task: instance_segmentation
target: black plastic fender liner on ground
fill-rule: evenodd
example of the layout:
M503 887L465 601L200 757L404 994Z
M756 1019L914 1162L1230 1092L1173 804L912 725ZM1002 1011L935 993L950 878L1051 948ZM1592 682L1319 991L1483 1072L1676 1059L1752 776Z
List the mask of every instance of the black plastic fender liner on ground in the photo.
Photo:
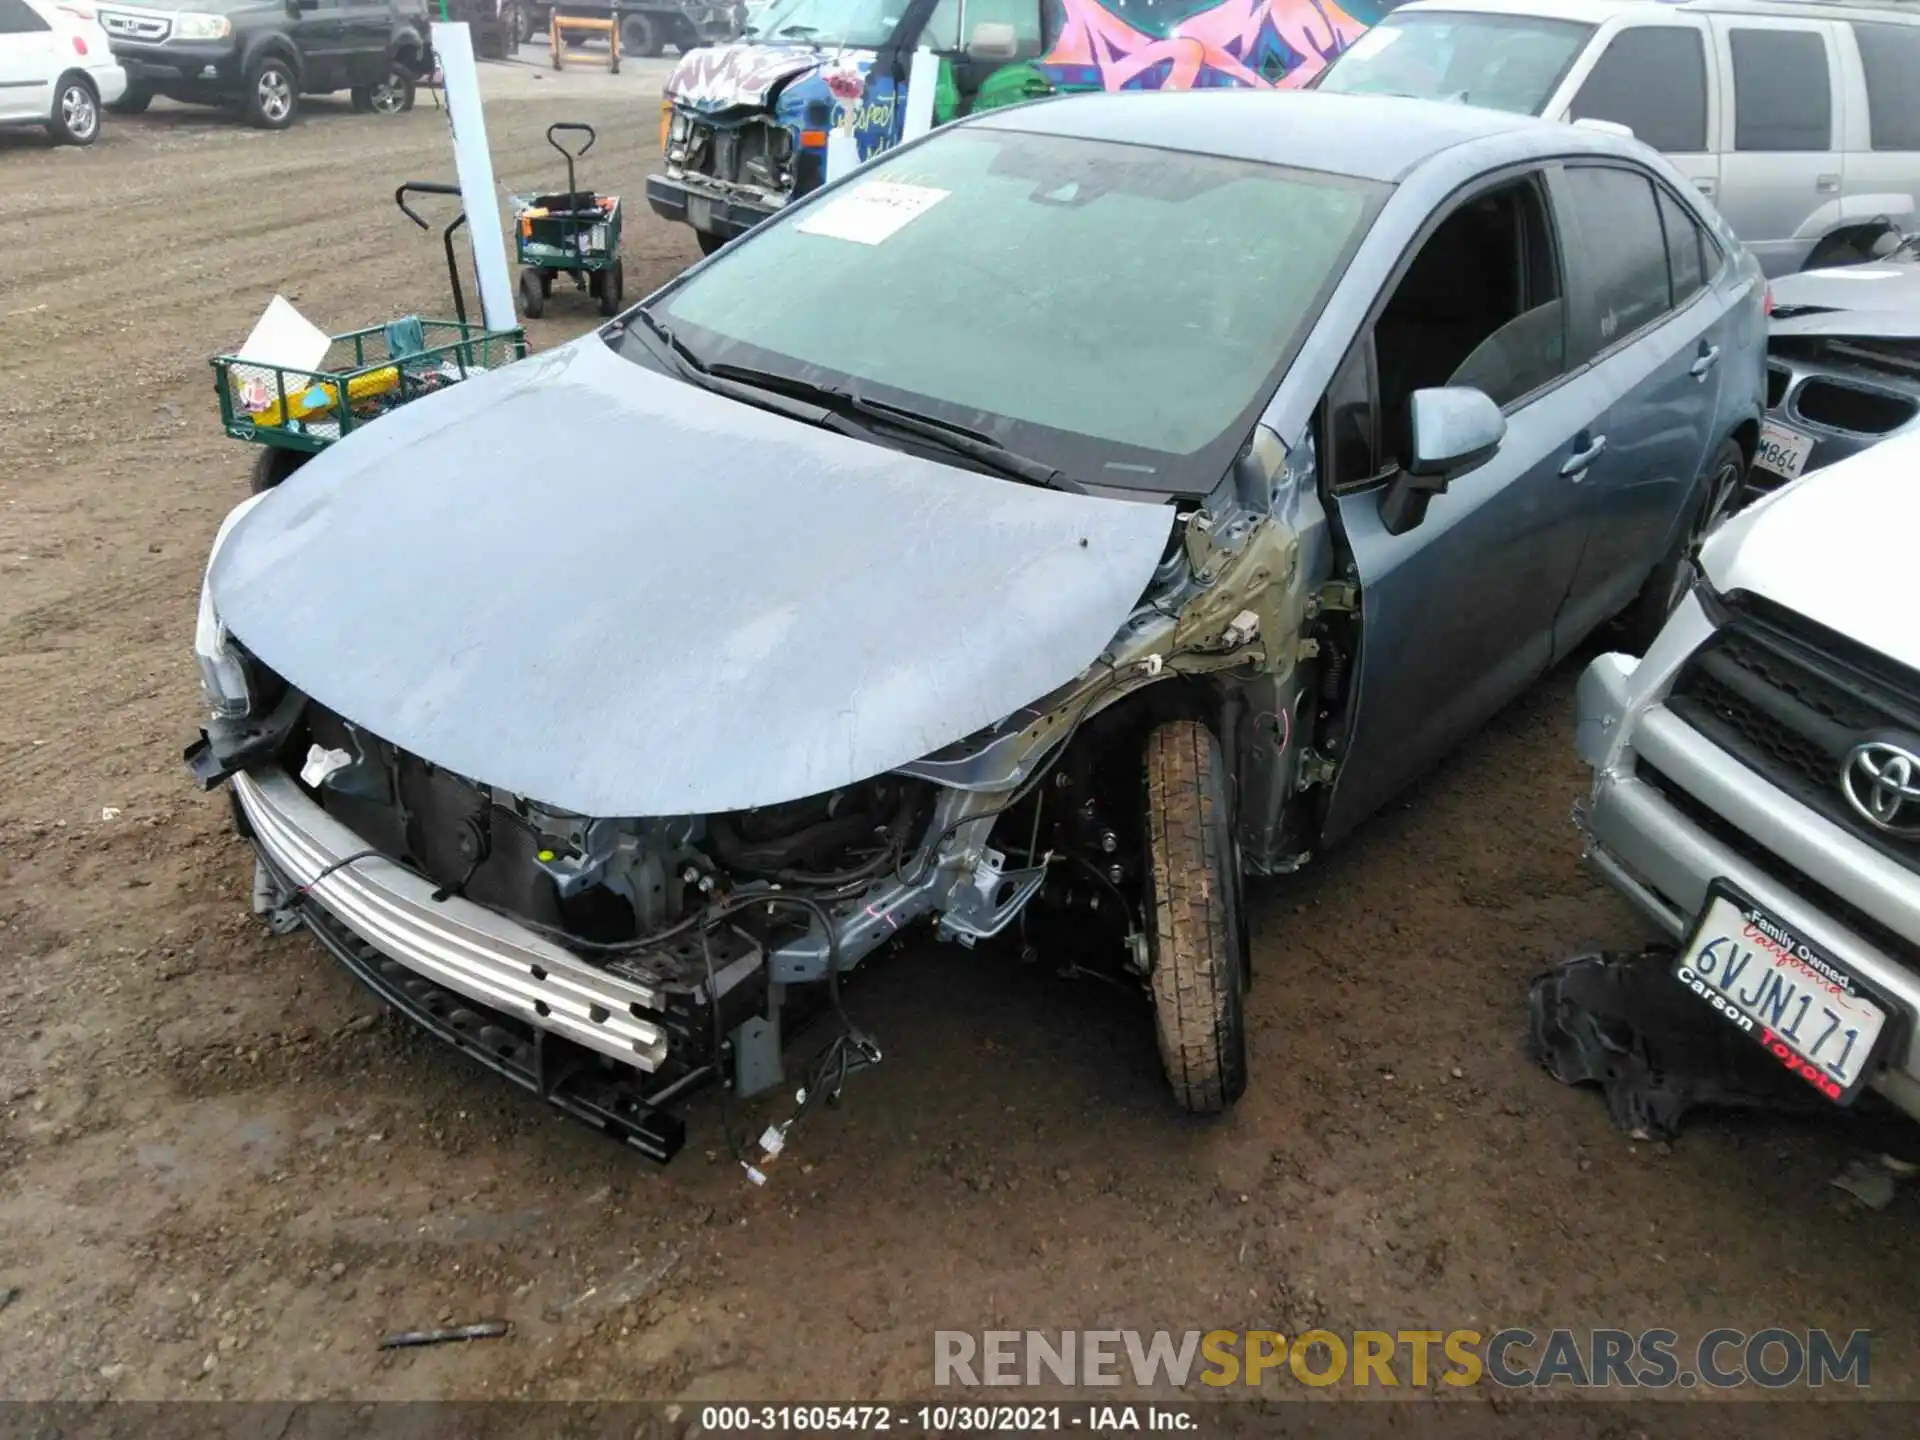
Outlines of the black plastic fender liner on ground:
M1835 1108L1812 1092L1748 1039L1732 1031L1672 977L1673 949L1655 945L1639 953L1593 952L1574 955L1535 977L1529 988L1527 1052L1562 1084L1600 1084L1616 1126L1636 1140L1671 1140L1688 1112L1702 1105L1808 1114L1835 1113Z

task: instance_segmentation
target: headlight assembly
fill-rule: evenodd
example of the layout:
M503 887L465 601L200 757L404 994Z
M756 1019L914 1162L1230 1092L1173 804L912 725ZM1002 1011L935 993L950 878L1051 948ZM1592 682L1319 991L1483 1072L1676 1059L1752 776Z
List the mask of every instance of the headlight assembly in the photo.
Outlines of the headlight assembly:
M231 22L227 16L187 12L175 16L172 34L173 38L185 40L215 40L227 38L232 32Z
M262 492L243 501L226 516L218 530L210 550L200 592L194 646L206 700L216 715L232 718L248 715L253 699L244 661L215 608L210 587L211 568L224 543L239 521L269 492Z

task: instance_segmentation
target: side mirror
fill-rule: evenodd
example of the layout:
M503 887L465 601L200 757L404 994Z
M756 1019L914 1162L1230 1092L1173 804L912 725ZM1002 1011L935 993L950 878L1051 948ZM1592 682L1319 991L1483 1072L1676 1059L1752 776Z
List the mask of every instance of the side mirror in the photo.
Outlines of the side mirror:
M1001 22L981 22L974 27L967 45L966 55L973 60L1003 62L1017 58L1019 49L1017 33L1013 24Z
M1422 523L1432 496L1445 492L1452 481L1482 465L1494 455L1505 437L1506 421L1497 405L1482 391L1469 387L1441 387L1416 391L1409 399L1407 417L1407 453L1400 457L1400 468L1382 500L1381 514L1384 527L1392 534L1402 534Z

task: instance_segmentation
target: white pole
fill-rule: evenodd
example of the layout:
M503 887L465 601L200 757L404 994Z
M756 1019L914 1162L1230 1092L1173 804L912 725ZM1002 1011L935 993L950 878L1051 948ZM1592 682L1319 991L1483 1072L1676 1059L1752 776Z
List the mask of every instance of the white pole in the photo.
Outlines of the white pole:
M488 329L510 329L517 323L497 190L485 129L482 100L469 27L464 23L434 22L431 27L431 42L440 64L454 144L455 159L484 318Z
M851 132L835 128L828 133L825 156L825 179L829 184L857 167L860 162L856 139Z
M909 70L907 101L900 142L905 143L927 133L932 128L935 96L939 77L940 59L930 50L924 47L914 50Z

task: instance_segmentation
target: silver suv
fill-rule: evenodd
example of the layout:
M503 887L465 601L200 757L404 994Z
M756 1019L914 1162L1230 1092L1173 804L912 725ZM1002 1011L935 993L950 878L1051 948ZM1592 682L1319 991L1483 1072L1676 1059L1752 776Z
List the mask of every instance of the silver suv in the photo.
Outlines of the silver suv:
M1920 433L1893 439L1775 492L1722 526L1701 548L1698 579L1643 658L1602 654L1583 675L1578 692L1578 753L1596 772L1591 796L1576 811L1590 863L1679 943L1673 970L1680 983L1828 1098L1844 1105L1869 1084L1920 1118L1920 1055L1910 1041L1911 1018L1920 1008L1920 630L1913 625L1920 589L1913 566L1872 558L1870 536L1910 534L1920 515L1913 475L1920 462Z
M1920 19L1914 6L1862 0L1847 4L1773 3L1763 0L1420 0L1401 7L1359 39L1314 82L1320 90L1446 99L1556 119L1623 124L1670 161L1714 202L1769 275L1863 260L1882 216L1906 227L1920 199Z

